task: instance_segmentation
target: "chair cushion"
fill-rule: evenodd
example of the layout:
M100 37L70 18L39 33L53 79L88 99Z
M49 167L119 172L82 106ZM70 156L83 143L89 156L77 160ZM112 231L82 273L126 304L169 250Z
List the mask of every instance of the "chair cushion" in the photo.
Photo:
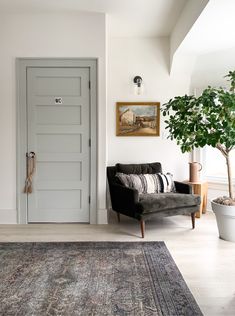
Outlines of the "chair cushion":
M189 207L200 205L200 196L191 194L169 193L155 193L151 194L140 194L139 197L139 202L142 206L144 210L144 213L160 212L164 210Z
M155 163L139 164L119 164L121 163L116 164L117 173L118 172L128 174L148 174L161 173L162 171L161 163L157 162L153 162Z

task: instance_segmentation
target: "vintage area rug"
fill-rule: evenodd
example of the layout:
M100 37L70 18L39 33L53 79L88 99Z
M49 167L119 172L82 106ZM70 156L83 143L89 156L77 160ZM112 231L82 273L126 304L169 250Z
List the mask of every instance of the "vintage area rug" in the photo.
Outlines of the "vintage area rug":
M202 314L164 243L164 242L76 242L72 243L0 243L0 315L41 316L55 315L102 316L116 315L121 316L151 316L155 315L174 316L196 316Z

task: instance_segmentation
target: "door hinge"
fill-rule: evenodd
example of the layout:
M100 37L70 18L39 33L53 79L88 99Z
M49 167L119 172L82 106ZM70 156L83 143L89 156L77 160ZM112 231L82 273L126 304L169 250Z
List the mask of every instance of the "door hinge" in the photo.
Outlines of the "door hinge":
M89 195L89 200L88 198L89 201L89 205L91 202L91 197Z
M88 82L89 89L91 89L91 81Z
M91 147L91 139L89 139L89 147Z

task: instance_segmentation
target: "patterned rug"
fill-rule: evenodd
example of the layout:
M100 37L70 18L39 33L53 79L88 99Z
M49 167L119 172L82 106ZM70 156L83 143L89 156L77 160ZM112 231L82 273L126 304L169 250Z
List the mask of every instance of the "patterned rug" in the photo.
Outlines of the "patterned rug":
M0 315L38 316L63 315L94 316L98 315L105 316L115 315L122 316L178 316L196 316L202 314L164 243L164 242L76 242L72 243L0 243Z

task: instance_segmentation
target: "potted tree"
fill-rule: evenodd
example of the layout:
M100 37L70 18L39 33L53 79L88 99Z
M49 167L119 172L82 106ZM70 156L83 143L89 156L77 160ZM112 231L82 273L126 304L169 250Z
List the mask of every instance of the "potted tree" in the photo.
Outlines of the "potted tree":
M194 148L203 147L207 145L217 148L220 153L224 156L227 167L228 185L229 197L220 197L212 201L212 208L216 216L220 238L235 242L235 202L233 190L232 175L230 156L230 152L235 146L235 71L230 71L227 76L230 85L229 89L221 88L213 88L209 86L202 92L201 96L197 97L192 95L178 96L165 103L162 108L163 116L169 116L165 121L166 127L169 131L169 137L171 140L175 139L180 148L183 153L192 151Z

